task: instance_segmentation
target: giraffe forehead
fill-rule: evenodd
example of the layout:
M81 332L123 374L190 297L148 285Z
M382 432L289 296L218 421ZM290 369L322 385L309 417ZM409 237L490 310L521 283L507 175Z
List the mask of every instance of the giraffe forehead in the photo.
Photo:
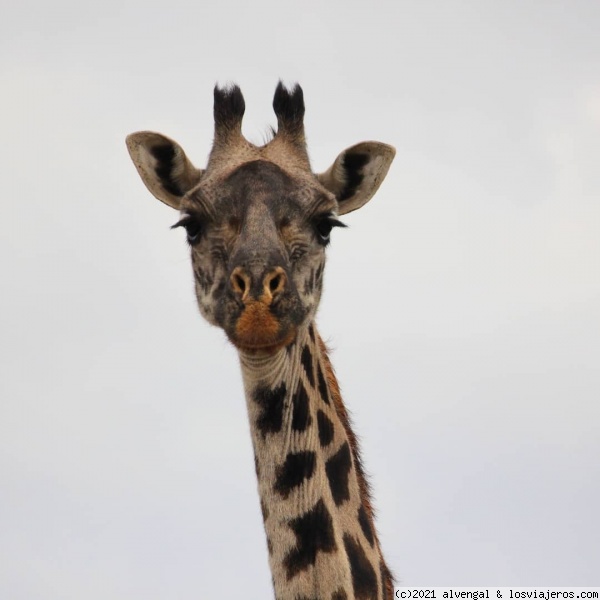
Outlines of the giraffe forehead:
M316 204L324 211L336 211L337 203L334 197L322 187L310 171L304 171L296 169L287 169L272 161L259 158L242 164L219 175L209 174L204 178L190 196L191 203L200 198L211 205L216 215L234 213L243 216L255 206L260 205L267 208L270 215L274 217L286 217L291 218L313 210Z
M284 200L297 202L297 197L302 195L298 193L304 188L304 182L293 177L276 164L263 160L255 160L244 164L237 168L222 181L222 188L226 194L246 206L258 200L271 203Z

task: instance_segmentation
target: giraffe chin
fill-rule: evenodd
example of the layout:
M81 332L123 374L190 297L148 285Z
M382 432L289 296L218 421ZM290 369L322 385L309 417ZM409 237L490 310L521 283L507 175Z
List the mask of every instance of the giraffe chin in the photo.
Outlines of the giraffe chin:
M230 340L239 350L253 354L273 354L295 340L297 331L296 327L283 325L279 319L273 315L268 304L260 301L253 301L248 303L237 321L233 334L229 335Z

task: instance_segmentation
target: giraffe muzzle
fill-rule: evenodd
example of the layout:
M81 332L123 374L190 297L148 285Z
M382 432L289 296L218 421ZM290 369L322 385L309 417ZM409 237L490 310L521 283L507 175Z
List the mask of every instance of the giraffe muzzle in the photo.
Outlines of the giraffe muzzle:
M244 305L257 301L261 302L268 306L275 302L286 290L288 279L283 267L275 267L258 276L238 265L233 271L230 277L230 286L233 293Z
M260 350L271 352L289 343L295 338L296 326L285 315L290 311L279 311L280 306L292 297L288 276L282 267L258 268L248 268L244 266L236 266L231 273L229 281L230 289L241 311L235 322L230 338L237 347L244 350L256 351Z

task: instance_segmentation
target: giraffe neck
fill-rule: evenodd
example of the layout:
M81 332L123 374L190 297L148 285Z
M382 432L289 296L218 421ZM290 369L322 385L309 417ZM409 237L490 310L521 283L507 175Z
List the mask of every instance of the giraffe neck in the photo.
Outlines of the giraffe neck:
M393 597L392 579L382 557L374 526L368 491L360 463L357 446L324 345L313 323L298 333L296 341L273 356L257 358L240 352L240 357L254 450L259 492L276 600L379 600Z

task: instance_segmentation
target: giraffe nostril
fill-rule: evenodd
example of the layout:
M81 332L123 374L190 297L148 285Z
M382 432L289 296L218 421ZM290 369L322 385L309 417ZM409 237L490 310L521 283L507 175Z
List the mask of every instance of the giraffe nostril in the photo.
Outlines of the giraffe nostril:
M281 275L278 274L270 280L269 284L269 288L272 293L276 291L279 287L281 283Z
M235 294L241 297L242 300L245 300L246 296L249 294L251 285L251 280L249 276L242 268L238 267L232 273L230 277L230 282L231 288Z
M234 283L234 288L238 291L243 294L244 293L246 289L246 285L244 280L239 274L235 274L233 277Z
M285 290L287 279L285 273L281 267L277 267L265 275L263 282L263 288L266 295L272 299L274 299Z

